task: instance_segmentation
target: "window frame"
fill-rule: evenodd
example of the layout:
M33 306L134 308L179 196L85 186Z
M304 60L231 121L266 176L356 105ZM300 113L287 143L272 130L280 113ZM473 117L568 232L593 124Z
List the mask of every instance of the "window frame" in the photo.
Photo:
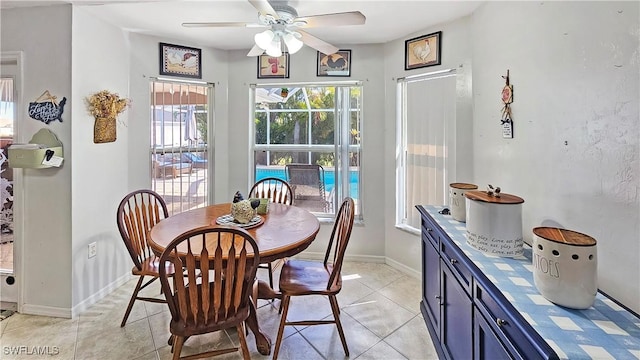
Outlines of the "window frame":
M333 153L337 160L334 166L336 172L335 177L335 194L332 206L332 212L320 213L313 213L323 222L331 222L335 217L335 213L340 205L339 199L344 198L348 192L350 175L345 176L341 174L349 174L351 170L348 161L340 161L339 157L348 159L350 153L357 153L359 158L358 173L358 191L357 208L355 220L359 222L363 222L363 208L361 192L362 186L362 153L363 113L364 109L363 102L364 87L362 81L343 81L341 82L285 83L270 83L250 84L249 145L250 161L248 165L249 183L254 184L256 176L255 152L260 151L267 151L276 152L281 151L327 153ZM336 87L336 96L334 100L334 108L321 109L311 108L307 99L307 109L273 109L269 112L305 112L309 113L318 112L334 112L334 140L332 144L256 144L256 127L254 122L256 118L256 88L297 88L305 89L316 87ZM350 144L349 134L351 121L351 116L355 111L358 115L358 126L360 141L356 144ZM359 108L351 108L350 103L350 91L341 91L343 98L339 99L337 88L353 88L358 87L360 91L358 104ZM340 113L346 110L349 114L347 121L340 121ZM308 136L312 136L310 126Z
M412 226L409 222L408 212L411 211L407 207L411 200L407 198L407 194L408 148L408 143L407 132L409 121L407 114L408 113L406 101L407 97L407 85L412 82L417 81L426 81L449 77L453 77L457 79L457 69L445 69L437 71L398 78L396 88L396 192L396 210L395 227L413 234L420 234L421 230L419 224ZM450 182L446 180L455 177L455 168L450 165L455 161L455 150L452 159L445 160L441 169L445 180L445 186ZM451 148L455 148L455 135L453 138L445 137L444 141L447 146ZM442 204L433 204L436 205L445 205L449 202L445 200ZM455 129L455 120L453 125L446 125Z

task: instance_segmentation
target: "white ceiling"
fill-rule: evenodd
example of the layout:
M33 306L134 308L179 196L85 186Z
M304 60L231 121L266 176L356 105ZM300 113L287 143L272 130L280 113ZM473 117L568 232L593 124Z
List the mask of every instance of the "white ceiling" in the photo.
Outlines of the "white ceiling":
M220 28L186 28L180 25L184 22L241 22L256 23L258 19L258 11L246 0L185 1L181 0L131 0L97 1L93 0L47 1L9 1L1 0L0 4L2 8L49 5L58 3L72 3L116 26L132 31L182 41L189 45L230 50L249 49L254 45L253 36L263 29L242 27ZM373 0L289 0L288 3L296 9L299 16L306 16L349 11L359 11L366 16L366 25L313 28L304 29L309 33L323 40L340 47L345 45L382 43L405 37L409 34L471 14L483 1Z

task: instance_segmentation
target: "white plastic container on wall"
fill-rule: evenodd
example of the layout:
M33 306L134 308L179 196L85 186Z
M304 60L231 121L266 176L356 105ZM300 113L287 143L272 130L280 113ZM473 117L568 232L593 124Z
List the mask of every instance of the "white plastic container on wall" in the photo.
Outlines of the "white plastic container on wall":
M575 309L585 309L591 307L595 299L597 291L597 241L589 236L575 231L551 227L537 227L533 229L532 259L534 282L539 292L548 300L556 304Z
M497 196L483 191L472 191L466 192L466 217L467 243L472 247L491 255L509 257L519 256L523 254L522 209L523 198L509 194L501 193Z

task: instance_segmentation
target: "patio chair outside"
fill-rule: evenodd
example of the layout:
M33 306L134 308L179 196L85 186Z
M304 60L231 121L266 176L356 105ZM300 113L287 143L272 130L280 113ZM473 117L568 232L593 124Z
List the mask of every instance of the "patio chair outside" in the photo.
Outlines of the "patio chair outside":
M182 154L182 161L184 162L191 163L192 167L195 168L207 168L208 163L207 159L203 158L199 155L191 152L186 152Z
M287 180L291 187L294 193L295 205L309 210L317 212L327 212L329 209L329 203L326 199L325 192L324 168L320 165L314 164L289 164L285 166L285 172Z

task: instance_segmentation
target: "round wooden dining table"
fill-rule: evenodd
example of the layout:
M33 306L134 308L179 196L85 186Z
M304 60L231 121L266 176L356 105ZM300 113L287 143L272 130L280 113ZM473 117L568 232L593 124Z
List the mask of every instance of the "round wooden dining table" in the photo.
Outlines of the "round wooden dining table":
M292 256L301 252L311 244L319 231L320 225L318 219L307 210L294 206L275 203L269 203L267 213L261 216L264 220L261 224L245 230L251 234L256 241L259 249L261 263L267 263L279 259ZM204 226L212 225L219 226L216 221L219 217L230 214L231 203L224 203L198 208L173 215L161 221L150 230L150 246L156 255L160 256L168 244L179 235L187 231ZM257 350L264 355L269 355L271 346L270 340L259 328L256 308L252 305L247 324L255 335ZM280 297L265 281L258 281L258 298L269 299Z

